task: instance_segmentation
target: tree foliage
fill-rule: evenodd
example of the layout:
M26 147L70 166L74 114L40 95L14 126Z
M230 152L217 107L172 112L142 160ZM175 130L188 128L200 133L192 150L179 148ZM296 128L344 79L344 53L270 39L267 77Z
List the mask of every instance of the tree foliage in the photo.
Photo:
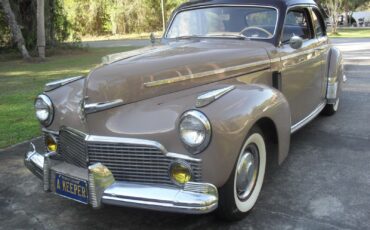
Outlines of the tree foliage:
M140 32L148 32L157 30L161 30L162 23L161 20L161 11L160 0L77 0L62 0L64 10L68 20L71 24L70 33L76 33L80 35L93 35L116 34L124 34ZM173 9L186 0L166 0L166 18L168 18Z
M53 45L60 41L64 41L69 38L75 40L84 35L98 35L125 34L158 31L162 30L161 0L45 0L45 22L46 42L47 46ZM23 34L27 48L34 50L36 46L36 0L10 0L11 7L19 24ZM359 7L369 2L369 0L316 0L328 8L332 2L343 2L337 13L345 11L344 6L351 12L355 11ZM15 47L11 40L9 28L5 19L5 16L0 7L0 47L7 47L11 46ZM165 0L165 17L168 21L173 10L179 5L188 0Z

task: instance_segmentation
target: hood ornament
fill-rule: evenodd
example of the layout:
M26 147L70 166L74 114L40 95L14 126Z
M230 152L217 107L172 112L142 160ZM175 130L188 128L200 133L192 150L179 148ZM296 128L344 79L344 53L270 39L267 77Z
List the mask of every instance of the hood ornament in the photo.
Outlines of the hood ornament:
M116 99L116 100L104 102L87 104L86 104L84 100L82 107L83 113L84 115L93 113L105 110L119 106L124 104L124 101L121 99Z

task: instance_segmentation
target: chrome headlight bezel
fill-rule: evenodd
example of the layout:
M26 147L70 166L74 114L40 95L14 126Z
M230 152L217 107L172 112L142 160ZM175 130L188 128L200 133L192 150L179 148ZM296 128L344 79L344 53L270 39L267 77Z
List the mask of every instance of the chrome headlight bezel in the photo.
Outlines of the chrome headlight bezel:
M40 94L35 100L34 106L35 108L36 117L43 126L46 127L50 126L54 118L54 107L52 102L50 98L44 94ZM47 110L48 114L47 117L43 118L41 118L38 114L38 110L42 110L41 109ZM38 108L39 105L37 104L40 100L41 103L43 103L44 108Z
M211 140L212 132L211 124L209 120L202 112L195 110L191 110L186 112L181 116L178 129L179 129L179 135L180 139L184 146L190 153L194 154L198 154L204 151L208 146ZM202 131L204 135L203 140L199 143L192 143L188 142L186 138L184 138L184 126L183 128L184 122L188 119L193 119L204 127Z

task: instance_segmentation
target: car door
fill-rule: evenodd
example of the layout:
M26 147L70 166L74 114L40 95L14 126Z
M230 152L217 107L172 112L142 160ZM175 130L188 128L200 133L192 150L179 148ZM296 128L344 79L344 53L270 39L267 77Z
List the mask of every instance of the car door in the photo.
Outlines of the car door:
M329 41L327 35L325 24L325 21L320 11L317 7L313 7L311 12L312 14L312 19L314 30L315 36L318 42L316 50L316 54L320 57L322 69L322 75L321 88L322 86L321 99L325 101L327 86L326 88L327 82L327 71L329 67L328 57L329 51ZM319 84L321 83L317 82L319 86Z
M289 9L285 18L281 39L281 44L278 50L280 54L281 61L280 68L282 88L281 90L286 97L290 105L291 111L291 119L293 127L303 121L320 106L322 106L322 92L323 88L322 81L323 71L322 64L322 58L317 50L319 44L314 34L311 17L310 8L305 6L298 6ZM301 48L295 49L290 46L289 41L292 36L298 36L302 38L303 42Z

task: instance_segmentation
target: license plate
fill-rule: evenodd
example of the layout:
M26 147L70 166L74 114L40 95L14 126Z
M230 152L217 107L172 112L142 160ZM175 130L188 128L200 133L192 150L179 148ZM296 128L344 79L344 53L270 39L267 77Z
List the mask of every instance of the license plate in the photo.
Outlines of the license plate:
M62 196L76 201L84 204L88 204L88 185L87 181L73 178L60 174L56 173L55 182L56 193Z

